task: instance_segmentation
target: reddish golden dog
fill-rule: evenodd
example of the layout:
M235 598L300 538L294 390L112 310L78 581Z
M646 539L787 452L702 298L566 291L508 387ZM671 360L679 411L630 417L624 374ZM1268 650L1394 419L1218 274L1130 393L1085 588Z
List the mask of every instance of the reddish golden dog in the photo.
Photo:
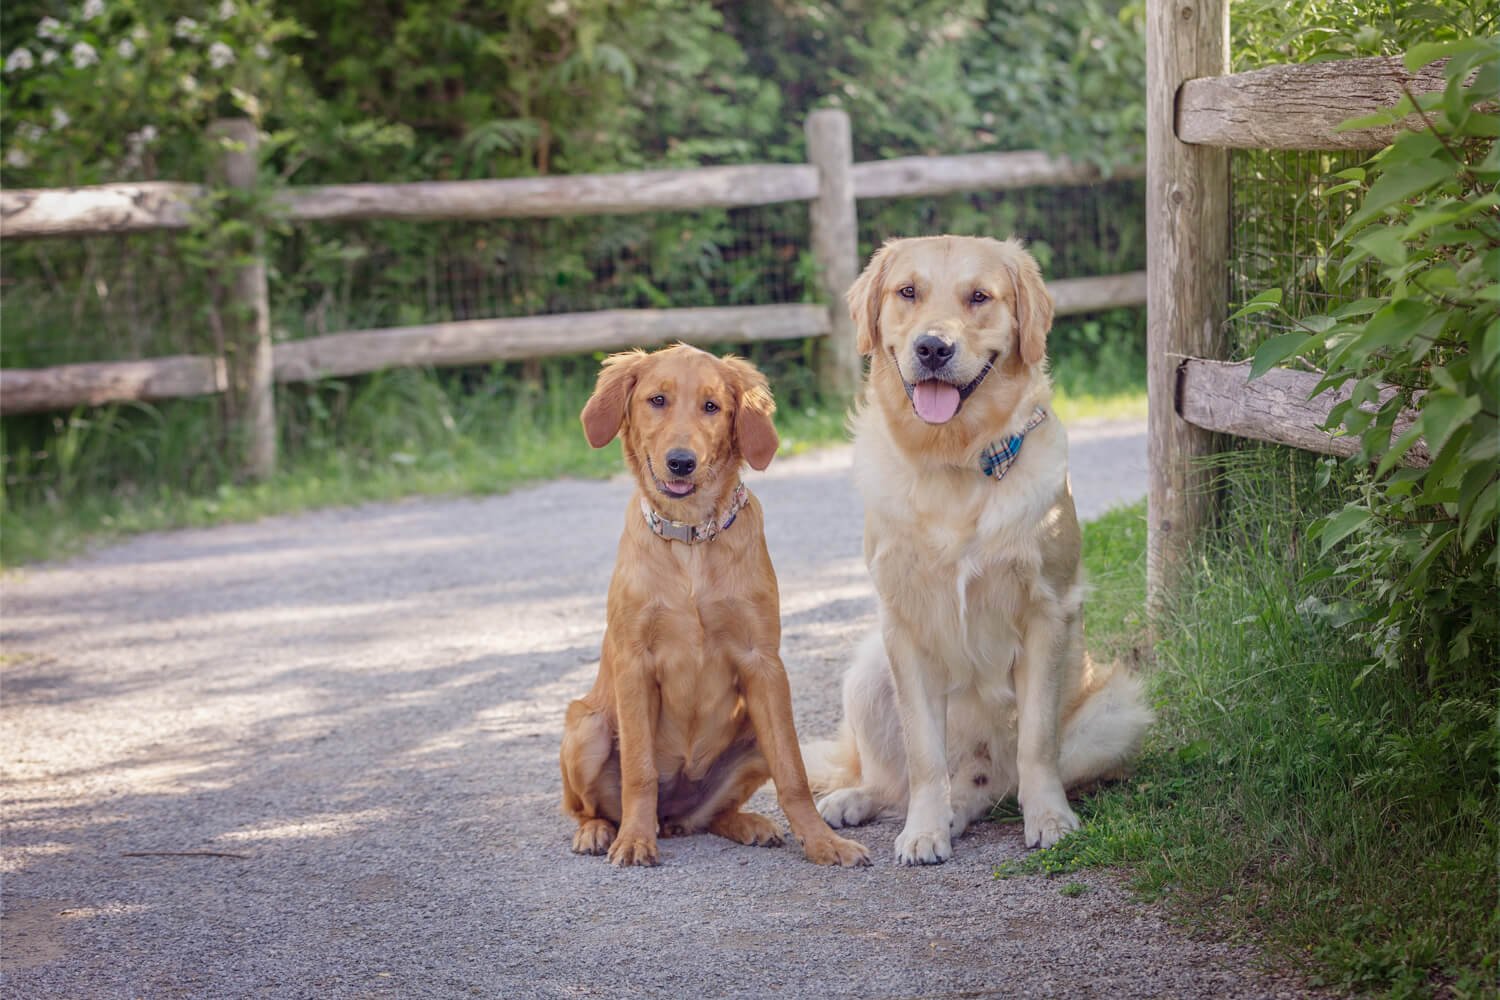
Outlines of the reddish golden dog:
M742 461L764 470L778 447L766 378L749 363L679 345L653 354L636 351L608 357L581 418L587 438L596 449L620 434L626 463L636 480L608 596L608 617L598 676L590 693L569 705L561 754L565 812L577 820L573 851L607 855L615 866L657 864L657 837L707 831L746 845L776 846L782 839L776 823L740 808L769 777L774 780L783 810L808 859L820 864L869 864L865 848L832 832L813 804L794 726L789 685L780 657L779 591L764 539L761 505L740 484Z

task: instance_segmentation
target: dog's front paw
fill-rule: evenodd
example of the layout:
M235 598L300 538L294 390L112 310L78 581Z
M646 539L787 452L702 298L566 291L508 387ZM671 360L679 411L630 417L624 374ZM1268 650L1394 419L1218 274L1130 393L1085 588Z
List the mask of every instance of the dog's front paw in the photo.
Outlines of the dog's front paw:
M581 822L573 838L572 849L575 853L591 855L605 854L615 836L615 826L605 819L594 818Z
M860 825L868 821L875 811L875 805L871 796L860 788L844 788L833 791L819 800L816 805L819 813L830 827L836 828Z
M1065 801L1036 808L1023 808L1025 845L1031 847L1050 848L1069 833L1078 829L1080 822Z
M825 837L812 838L804 842L804 855L815 864L846 867L859 866L867 866L871 863L868 851L864 846L852 840L840 837L830 831Z
M655 835L627 834L623 832L616 837L608 852L610 862L617 867L632 866L656 866L659 862L657 845Z
M947 830L914 831L908 826L895 840L895 859L898 864L910 866L942 863L952 857L951 839Z

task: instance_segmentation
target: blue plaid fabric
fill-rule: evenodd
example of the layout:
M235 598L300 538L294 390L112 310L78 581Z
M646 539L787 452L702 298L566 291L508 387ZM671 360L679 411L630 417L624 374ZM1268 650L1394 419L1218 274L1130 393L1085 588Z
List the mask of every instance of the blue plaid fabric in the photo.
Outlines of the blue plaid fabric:
M1003 478L1018 458L1022 447L1024 436L1046 419L1046 411L1039 405L1021 433L990 444L980 454L980 466L984 474L997 482Z

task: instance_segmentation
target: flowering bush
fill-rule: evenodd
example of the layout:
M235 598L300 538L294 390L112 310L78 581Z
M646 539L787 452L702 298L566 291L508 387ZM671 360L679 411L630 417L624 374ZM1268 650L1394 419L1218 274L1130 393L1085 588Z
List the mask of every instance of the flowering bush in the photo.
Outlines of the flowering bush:
M8 30L0 96L6 109L0 136L4 149L0 178L8 186L76 185L158 177L161 163L180 179L199 179L182 172L198 162L207 147L205 125L218 116L241 114L262 121L271 112L298 114L310 104L291 91L298 77L276 43L303 32L296 22L276 16L269 0L222 0L197 16L175 15L143 0L84 0L67 19L41 17L29 37Z

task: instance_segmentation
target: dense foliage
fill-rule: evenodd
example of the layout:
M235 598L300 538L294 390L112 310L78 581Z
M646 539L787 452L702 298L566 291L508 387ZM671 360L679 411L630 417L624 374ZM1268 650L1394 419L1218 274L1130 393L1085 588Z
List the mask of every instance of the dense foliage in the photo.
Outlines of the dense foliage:
M1389 665L1424 663L1428 681L1440 687L1456 673L1492 685L1494 664L1500 660L1500 620L1482 609L1493 609L1500 558L1495 542L1500 518L1500 318L1500 170L1500 116L1481 105L1500 89L1500 39L1479 39L1413 48L1406 60L1412 70L1437 57L1447 58L1445 92L1417 97L1359 124L1388 123L1416 110L1431 124L1426 130L1405 132L1366 168L1350 168L1327 194L1357 193L1357 205L1337 236L1325 280L1336 289L1375 268L1376 293L1324 314L1298 317L1299 330L1267 340L1256 354L1256 374L1293 355L1303 356L1325 373L1318 389L1345 389L1350 396L1330 413L1330 429L1361 437L1348 505L1314 527L1323 550L1339 552L1338 565L1327 568L1345 583L1347 599L1338 616ZM1420 442L1432 463L1400 468ZM1280 300L1277 289L1251 309Z

